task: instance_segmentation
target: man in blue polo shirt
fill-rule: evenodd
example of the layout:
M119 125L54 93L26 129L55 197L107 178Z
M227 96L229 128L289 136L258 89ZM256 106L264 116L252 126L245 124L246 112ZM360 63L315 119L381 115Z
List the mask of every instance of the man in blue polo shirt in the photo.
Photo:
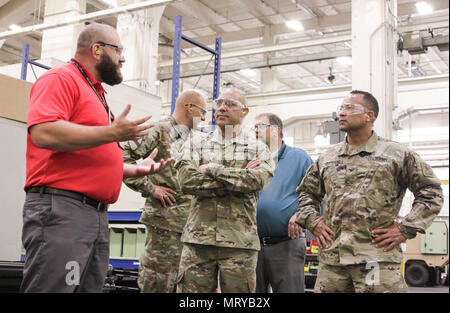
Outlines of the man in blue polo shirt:
M277 167L268 186L260 192L257 209L257 221L258 233L261 243L261 249L258 255L256 274L256 293L268 293L270 285L274 293L304 293L304 267L306 248L305 236L300 225L296 229L292 240L288 235L288 223L290 218L298 208L298 195L295 190L305 175L307 170L313 162L307 153L300 149L287 146L283 140L283 127L281 119L272 113L265 113L256 117L254 126L257 137L268 145L272 153Z

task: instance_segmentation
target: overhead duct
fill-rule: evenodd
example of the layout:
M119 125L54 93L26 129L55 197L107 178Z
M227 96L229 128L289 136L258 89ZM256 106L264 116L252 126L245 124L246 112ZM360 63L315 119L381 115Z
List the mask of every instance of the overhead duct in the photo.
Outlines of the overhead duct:
M414 32L410 32L403 34L398 46L399 51L407 50L410 55L422 54L426 52L429 47L433 46L437 46L440 51L449 51L449 35L432 35L428 37L423 37L419 31Z

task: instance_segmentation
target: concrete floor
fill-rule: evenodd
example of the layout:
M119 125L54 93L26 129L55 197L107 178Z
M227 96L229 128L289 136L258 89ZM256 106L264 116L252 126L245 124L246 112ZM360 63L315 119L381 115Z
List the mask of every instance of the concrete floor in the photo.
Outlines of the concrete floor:
M436 286L434 287L408 287L408 293L449 293L449 286Z

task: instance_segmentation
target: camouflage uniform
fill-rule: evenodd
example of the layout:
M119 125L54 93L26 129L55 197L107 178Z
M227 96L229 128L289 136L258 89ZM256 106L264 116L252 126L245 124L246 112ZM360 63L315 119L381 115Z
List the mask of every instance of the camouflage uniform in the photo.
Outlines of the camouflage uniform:
M339 143L320 156L310 168L297 190L299 194L299 211L296 222L312 231L320 220L324 219L326 223L334 232L333 244L327 249L322 249L319 253L319 261L325 270L319 271L316 287L316 292L340 289L326 286L336 286L335 279L327 276L326 272L333 271L346 274L340 278L351 285L352 279L348 279L353 265L358 265L362 274L366 269L366 265L376 261L379 265L381 285L374 289L356 288L356 280L352 280L357 292L362 290L380 292L405 291L406 287L399 268L403 258L401 249L398 245L390 251L384 253L384 247L377 248L370 242L376 237L372 234L373 230L392 226L398 215L406 189L407 187L413 192L415 199L411 213L398 220L400 232L408 239L414 238L417 232L424 233L442 207L443 199L439 180L434 174L430 166L423 161L419 156L402 145L379 137L374 132L368 141L354 150L345 142ZM325 196L327 204L323 218L319 212L320 202ZM352 286L342 287L342 291L352 290ZM386 274L383 269L391 270L391 274Z
M139 221L146 225L147 235L145 249L140 258L139 276L138 284L142 292L175 292L175 287L179 261L182 247L181 240L181 233L187 218L192 196L183 194L177 179L177 170L171 165L161 171L141 178L129 178L125 180L126 185L133 190L141 193L146 199L145 207ZM157 122L146 137L139 141L130 141L122 144L124 159L125 163L134 163L137 159L146 158L157 147L159 152L155 160L166 159L176 155L188 137L189 129L176 123L172 116L167 119ZM174 196L176 202L173 206L164 208L159 200L152 197L155 190L155 185L167 187L177 192Z
M249 134L242 132L235 138L223 138L218 128L215 132L205 135L193 137L183 150L183 154L177 162L178 173L183 192L194 195L188 219L182 237L182 242L186 243L183 248L178 278L177 292L211 292L217 287L217 271L220 271L220 283L222 292L254 292L257 252L260 248L256 225L256 213L258 193L269 181L273 174L274 164L267 146L255 138L253 133ZM246 169L247 163L256 158L263 161L258 169ZM208 163L215 163L203 174L198 170L199 166Z

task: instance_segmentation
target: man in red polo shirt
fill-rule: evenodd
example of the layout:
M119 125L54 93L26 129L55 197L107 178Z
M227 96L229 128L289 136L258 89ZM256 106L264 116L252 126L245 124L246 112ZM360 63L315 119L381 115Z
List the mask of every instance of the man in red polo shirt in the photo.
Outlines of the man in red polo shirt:
M120 69L125 61L119 37L115 29L109 26L95 23L89 25L83 30L78 39L76 55L71 61L42 75L34 84L31 91L28 119L26 186L27 197L24 206L22 239L26 252L26 257L21 292L101 292L107 269L109 257L109 239L107 205L115 202L118 198L123 178L148 174L167 165L164 160L161 165L153 162L156 151L140 166L124 165L122 152L117 142L137 139L147 134L151 124L144 124L151 116L132 121L127 119L130 105L116 118L111 113L105 99L102 82L112 85L121 83L122 77Z

